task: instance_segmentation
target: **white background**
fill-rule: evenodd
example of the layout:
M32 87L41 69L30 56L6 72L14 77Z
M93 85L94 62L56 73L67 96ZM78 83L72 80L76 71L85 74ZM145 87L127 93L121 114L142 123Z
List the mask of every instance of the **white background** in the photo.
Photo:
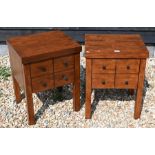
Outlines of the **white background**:
M0 27L72 27L111 27L155 27L155 6L153 0L106 0L45 0L0 0ZM155 130L153 129L0 129L0 155L29 155L33 154L34 155L58 155L56 154L65 155L101 155L107 155L111 154L116 155L130 155L135 154L139 155L143 154L147 155L155 154Z
M0 0L0 26L6 27L10 26L11 27L16 27L20 26L27 27L25 26L36 27L44 27L59 26L57 27L66 26L73 26L77 27L82 26L94 26L99 27L99 26L103 27L114 26L112 27L124 26L128 27L133 26L139 27L140 26L148 27L149 26L155 26L155 19L154 21L155 9L154 0L106 0L108 1L102 0Z

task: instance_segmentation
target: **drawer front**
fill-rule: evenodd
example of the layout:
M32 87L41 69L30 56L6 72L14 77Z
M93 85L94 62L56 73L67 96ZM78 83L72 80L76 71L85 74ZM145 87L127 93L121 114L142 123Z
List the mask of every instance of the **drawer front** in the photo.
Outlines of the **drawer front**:
M74 56L73 55L71 56L56 58L54 60L54 72L58 72L70 69L74 68Z
M138 78L138 74L116 74L115 83L115 88L131 88L136 89L137 88Z
M44 61L36 63L30 65L31 75L31 77L35 77L48 74L53 73L53 60L48 60Z
M44 76L37 78L32 79L32 90L34 93L50 89L54 88L54 80L53 75L47 75L49 76Z
M116 65L116 73L138 73L139 71L140 60L132 59L123 59L121 60L117 60Z
M114 78L115 74L93 74L92 77L92 88L114 88Z
M92 73L115 73L115 60L101 59L93 59L92 66Z
M55 73L55 87L57 87L62 86L66 84L73 83L74 81L74 70L68 70L70 71L58 72L60 73Z

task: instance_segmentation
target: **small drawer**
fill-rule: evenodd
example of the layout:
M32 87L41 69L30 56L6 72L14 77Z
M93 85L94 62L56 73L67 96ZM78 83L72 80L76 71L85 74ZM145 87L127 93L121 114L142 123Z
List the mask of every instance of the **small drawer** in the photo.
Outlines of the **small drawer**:
M114 76L116 75L112 74L93 74L92 77L92 88L114 88Z
M73 83L74 81L74 70L68 70L70 71L58 72L60 73L55 73L55 87L57 87L62 86L66 84Z
M32 78L35 77L47 74L53 73L53 60L45 60L47 61L43 61L36 63L30 65L31 72L31 76Z
M131 88L136 89L137 88L138 78L138 74L116 74L115 85L116 88L128 88L126 89Z
M115 73L115 60L109 59L93 59L92 66L92 73Z
M48 76L50 75L46 76L44 76L37 78L32 79L32 90L34 93L50 89L54 88L54 80L53 75Z
M117 60L116 65L116 73L138 73L139 71L140 60L132 59L123 59L121 60Z
M68 56L64 57L56 58L54 60L54 72L57 72L66 70L74 68L74 56Z

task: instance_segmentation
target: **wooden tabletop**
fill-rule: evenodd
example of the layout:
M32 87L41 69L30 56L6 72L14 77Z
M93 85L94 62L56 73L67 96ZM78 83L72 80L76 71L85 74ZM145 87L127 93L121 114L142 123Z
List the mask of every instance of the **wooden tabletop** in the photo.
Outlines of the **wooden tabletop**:
M59 31L52 31L48 32L45 32L31 35L15 37L8 40L7 39L7 44L11 46L18 54L21 58L23 63L30 63L35 61L42 60L53 57L61 56L74 53L77 53L81 51L81 46L69 36L64 33L65 32Z
M136 34L95 34L86 34L85 36L86 54L86 58L147 58L149 55L149 53L140 35Z

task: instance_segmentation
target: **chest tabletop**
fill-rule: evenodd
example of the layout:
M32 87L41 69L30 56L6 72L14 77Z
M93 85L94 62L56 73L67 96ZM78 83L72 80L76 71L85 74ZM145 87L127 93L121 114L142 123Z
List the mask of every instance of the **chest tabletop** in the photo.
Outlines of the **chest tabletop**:
M145 72L146 60L148 58L149 54L142 39L140 35L134 34L129 35L125 34L124 35L114 34L89 34L85 36L85 46L86 52L85 50L86 64L86 107L85 118L91 118L91 95L92 89L107 89L105 88L128 89L133 94L135 89L137 92L135 108L134 117L135 119L140 118L142 104L143 92Z
M15 37L7 40L8 47L9 49L10 61L12 72L13 82L14 86L14 90L17 103L21 102L21 95L20 90L24 90L27 101L28 121L30 125L36 124L35 123L34 111L33 104L32 93L36 93L42 91L58 87L61 87L67 84L73 84L73 109L78 112L80 108L80 58L81 46L69 36L64 33L60 31L52 31L30 35L24 36Z

